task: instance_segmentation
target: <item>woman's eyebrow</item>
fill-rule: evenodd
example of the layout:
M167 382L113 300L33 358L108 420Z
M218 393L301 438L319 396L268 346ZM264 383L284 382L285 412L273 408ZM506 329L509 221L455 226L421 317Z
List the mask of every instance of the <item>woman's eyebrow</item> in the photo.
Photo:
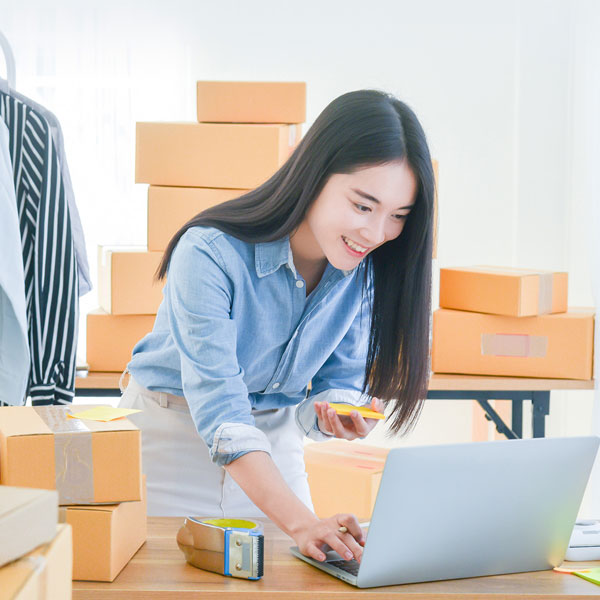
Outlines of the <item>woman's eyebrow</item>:
M351 188L352 191L366 199L371 201L377 204L381 204L381 203L378 199L371 195L359 189L355 188ZM407 205L409 206L400 207L395 210L399 210L412 209L413 205Z

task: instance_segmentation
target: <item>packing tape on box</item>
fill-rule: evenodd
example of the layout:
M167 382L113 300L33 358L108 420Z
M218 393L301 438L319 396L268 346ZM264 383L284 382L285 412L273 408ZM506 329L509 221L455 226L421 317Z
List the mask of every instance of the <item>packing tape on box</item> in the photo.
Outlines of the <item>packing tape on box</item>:
M298 125L291 125L289 126L288 137L288 144L290 148L294 146L297 136Z
M546 336L538 336L518 334L487 334L485 333L481 335L481 354L489 356L514 357L545 357L547 353L548 339Z
M553 272L540 272L539 277L538 307L538 315L547 314L551 313L552 309L553 281Z
M92 503L94 498L92 439L92 432L80 419L69 419L65 408L49 406L36 406L34 409L54 435L55 484L59 495L59 504L79 504Z
M264 536L262 526L256 522L240 519L232 519L187 517L177 535L177 544L184 554L188 563L199 568L228 576L253 580L258 580L263 575L264 561Z

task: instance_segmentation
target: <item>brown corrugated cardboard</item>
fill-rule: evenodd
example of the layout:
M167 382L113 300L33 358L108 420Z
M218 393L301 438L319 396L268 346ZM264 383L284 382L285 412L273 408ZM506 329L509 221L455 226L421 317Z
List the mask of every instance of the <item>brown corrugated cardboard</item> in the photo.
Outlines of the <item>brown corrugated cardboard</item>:
M51 542L40 546L21 558L8 564L0 569L0 599L5 600L70 600L72 596L72 550L71 527L66 524L59 524L55 530L56 534Z
M476 266L478 267L440 268L440 307L452 309L519 317L565 312L567 308L568 282L568 274L564 272L541 271L503 267Z
M50 542L56 534L58 503L58 495L56 491L0 485L0 567L7 563L20 557L39 546Z
M141 500L141 438L139 429L125 418L104 422L68 418L68 414L73 408L65 406L38 406L34 407L5 407L0 410L0 484L58 490L60 504L120 502L126 500ZM77 411L84 410L85 406L77 406Z
M87 331L86 336L87 356L86 360L90 371L99 371L122 372L131 358L132 350L136 343L153 329L155 315L111 315L100 309L87 313Z
M306 82L210 81L197 81L197 118L199 122L250 123L273 123L290 124L301 123L306 120Z
M155 315L162 300L162 289L165 283L156 281L155 274L163 255L163 252L149 252L142 248L136 247L98 246L98 292L100 307L108 313L115 315Z
M60 509L60 521L68 523L73 529L73 580L113 581L145 541L147 536L145 478L144 478L142 500L137 502L125 502L117 504L100 506L67 506Z
M360 519L370 518L374 505L388 451L387 449L363 445L334 441L332 442L312 443L305 446L305 463L311 495L316 515L322 518L331 516L340 512L349 512L354 514Z
M433 327L432 367L434 372L468 374L577 379L592 379L594 310L570 308L568 312L534 317L510 317L470 312L441 309L434 312Z
M263 183L274 174L289 156L300 139L300 125L217 124L213 123L147 123L139 122L136 129L136 183L147 183L156 185L173 186L251 189Z
M249 190L210 188L172 187L160 186L149 186L148 193L148 250L153 251L164 251L174 234L188 221L202 211L212 206L243 195Z

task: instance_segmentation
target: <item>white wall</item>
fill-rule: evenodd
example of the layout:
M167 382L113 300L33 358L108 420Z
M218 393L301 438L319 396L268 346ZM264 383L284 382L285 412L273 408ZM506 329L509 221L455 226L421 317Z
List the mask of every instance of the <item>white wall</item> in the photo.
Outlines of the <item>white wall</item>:
M17 88L55 111L63 124L71 170L87 241L93 275L97 244L143 244L146 240L145 186L133 184L135 120L195 120L194 82L198 79L303 80L308 84L308 126L331 99L348 90L373 86L390 91L409 103L421 118L440 169L440 221L437 265L490 264L570 270L570 304L592 305L589 212L590 202L582 179L594 167L583 163L588 136L583 116L593 112L585 103L589 72L583 59L590 53L584 42L594 35L589 23L599 21L600 5L592 0L453 0L376 0L230 1L64 2L43 3L0 0L1 28L12 44L17 62ZM470 439L471 407L469 402L441 403L429 402L415 433L403 443L434 443ZM553 394L548 435L588 434L591 430L593 392L564 392ZM97 306L95 292L81 299L83 313ZM382 434L376 433L370 441L385 442ZM84 331L79 351L83 358Z

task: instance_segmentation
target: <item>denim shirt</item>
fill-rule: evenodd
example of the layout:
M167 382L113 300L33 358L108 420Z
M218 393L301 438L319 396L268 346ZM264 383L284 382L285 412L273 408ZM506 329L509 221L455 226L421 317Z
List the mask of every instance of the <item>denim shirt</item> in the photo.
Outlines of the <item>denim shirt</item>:
M258 450L270 452L268 437L255 426L253 411L297 405L296 422L306 435L316 440L326 438L318 429L313 403L319 400L366 404L370 399L361 394L366 360L371 313L363 294L363 264L351 271L341 271L328 264L318 286L306 297L306 283L294 267L289 237L266 243L247 243L211 227L192 227L182 236L171 257L163 300L158 310L153 330L135 345L128 370L143 387L186 397L196 429L208 446L212 460L219 465L227 464L247 452ZM307 396L308 382L312 382L311 393Z

